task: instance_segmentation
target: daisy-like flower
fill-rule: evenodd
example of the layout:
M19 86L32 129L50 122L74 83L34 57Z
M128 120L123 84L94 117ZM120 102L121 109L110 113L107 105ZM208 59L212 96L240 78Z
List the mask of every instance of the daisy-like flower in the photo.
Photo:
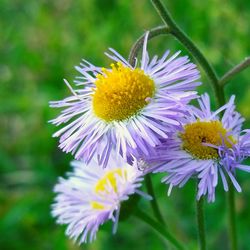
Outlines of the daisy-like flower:
M244 120L239 113L235 112L234 96L231 97L228 103L214 112L210 109L210 97L206 94L200 97L199 103L200 109L191 106L190 114L183 120L182 128L175 133L161 145L156 149L156 154L148 159L149 165L154 166L150 169L156 172L167 172L168 176L164 177L162 182L169 184L169 194L174 186L182 187L192 176L199 179L197 199L206 194L209 202L215 201L215 189L218 183L218 177L220 177L225 191L228 191L228 186L227 179L230 179L238 192L242 191L235 177L236 169L238 169L250 172L250 166L242 165L242 161L250 155L250 130L241 131L242 124ZM219 116L220 112L224 112L221 118Z
M167 138L169 132L175 127L179 125L179 119L185 111L186 104L192 99L197 97L194 89L201 83L197 82L200 76L195 64L189 62L188 56L178 57L180 51L169 57L169 50L159 60L156 55L150 61L147 49L148 32L145 37L140 65L132 66L119 54L114 50L110 48L111 54L106 53L114 62L109 69L97 67L84 60L77 69L82 76L78 77L75 83L78 88L74 90L65 79L65 81L73 95L61 101L54 101L50 103L51 107L59 108L63 108L61 114L55 119L51 121L54 125L67 124L53 135L60 138L60 143L59 147L66 152L72 152L77 160L81 160L88 163L95 154L98 154L99 165L106 166L112 147L125 158L133 152L142 152L148 155L151 148L159 144L161 138Z
M66 234L75 240L79 239L79 243L88 242L92 242L95 238L100 225L101 225L108 220L112 220L114 222L113 233L116 232L121 202L128 199L130 195L136 193L143 196L148 199L152 198L138 189L141 185L143 179L142 172L138 170L136 159L132 165L130 165L125 162L121 156L115 156L112 153L109 162L106 168L102 168L93 158L87 167L83 162L77 161L71 162L74 169L73 173L68 173L68 179L59 178L59 183L55 186L54 190L57 194L53 205L52 206L52 215L57 218L57 222L60 224L68 224Z

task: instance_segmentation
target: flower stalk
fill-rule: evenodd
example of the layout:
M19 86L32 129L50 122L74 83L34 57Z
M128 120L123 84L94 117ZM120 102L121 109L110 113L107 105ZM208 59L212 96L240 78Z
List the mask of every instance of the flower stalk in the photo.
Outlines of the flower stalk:
M233 185L230 181L229 183L228 200L228 205L229 215L228 213L230 223L229 224L229 235L231 242L231 250L236 250L238 249L237 244L237 234L236 219L235 202L235 194Z
M153 198L151 202L150 203L155 216L159 222L165 225L164 219L160 211L156 197L154 191L152 181L150 176L148 173L145 178L147 190L149 195Z
M165 226L159 223L154 220L149 216L141 210L137 209L134 215L135 216L149 225L162 236L173 245L177 248L175 249L184 250L184 248L180 242L167 230L166 230Z
M247 68L250 64L250 58L246 58L243 62L236 66L228 72L219 80L219 79L215 71L206 58L198 48L192 41L178 26L175 22L166 8L161 2L160 0L150 0L165 24L167 25L170 34L177 38L188 50L199 63L205 72L210 81L213 88L218 106L221 106L225 104L225 99L224 88L223 88L228 81L237 74ZM235 216L236 218L234 191L232 183L229 181L228 201L229 213L229 222L231 246L231 250L237 250L237 234ZM201 249L206 249L206 244L204 236L205 229L204 226L203 201L203 200L197 202L197 211L198 229L200 245Z
M246 57L248 58L245 58L242 62L238 64L221 77L220 81L219 82L221 86L224 86L235 76L250 66L250 57Z
M133 66L135 66L136 60L137 57L140 50L143 46L143 45L145 38L145 32L143 35L139 37L132 47L130 51L130 53L128 59L129 63ZM148 40L149 40L157 36L161 35L165 35L169 34L169 28L165 26L161 26L154 28L150 30L149 31Z
M223 94L220 88L219 89L218 77L212 66L210 64L206 58L199 49L185 33L178 26L174 21L167 9L161 2L160 0L151 0L151 1L153 5L165 24L168 26L170 34L171 34L180 42L184 45L184 46L190 53L199 63L202 67L210 81L212 85L216 98L217 103L219 104L221 99L223 98Z
M202 250L206 250L206 237L204 213L204 197L201 197L200 199L196 201L196 205L197 225L198 235L199 249Z

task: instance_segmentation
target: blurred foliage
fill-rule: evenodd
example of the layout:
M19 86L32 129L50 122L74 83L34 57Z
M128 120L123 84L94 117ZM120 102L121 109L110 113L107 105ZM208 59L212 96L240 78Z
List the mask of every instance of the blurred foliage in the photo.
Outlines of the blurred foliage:
M105 228L98 233L98 238L96 242L79 247L64 236L65 227L56 225L50 214L50 207L53 197L52 189L59 175L64 175L69 169L69 162L72 156L64 154L57 149L57 140L50 137L56 128L46 122L55 117L58 112L47 107L49 101L63 98L70 93L61 80L65 77L71 82L77 72L73 68L83 57L95 64L107 66L111 62L102 54L109 47L113 47L126 57L134 41L146 30L162 23L148 0L83 0L79 1L67 0L24 0L0 0L0 102L0 203L0 250L41 250L58 249L62 250L93 249L97 250L108 249L167 249L166 243L147 226L132 217L119 223L118 233L114 236ZM250 54L250 25L250 2L246 0L210 0L206 1L192 0L165 1L166 4L178 23L200 47L220 76L245 57ZM166 187L160 184L160 176L153 177L161 207L170 230L185 243L188 249L196 249L196 224L194 208L194 183L191 182L181 190L174 190L171 197L166 197ZM219 186L216 203L206 205L208 238L209 249L228 249L225 195ZM244 192L236 195L238 218L239 238L241 249L249 249L250 217L249 209L250 189L250 176L240 173L239 178ZM227 96L235 93L238 109L246 118L246 125L250 125L250 71L249 69L233 79L226 88ZM160 54L169 48L173 51L180 49L186 52L179 43L170 36L156 38L149 43L150 52ZM204 84L199 91L212 91L204 75L202 77ZM151 213L150 205L141 199L140 206Z

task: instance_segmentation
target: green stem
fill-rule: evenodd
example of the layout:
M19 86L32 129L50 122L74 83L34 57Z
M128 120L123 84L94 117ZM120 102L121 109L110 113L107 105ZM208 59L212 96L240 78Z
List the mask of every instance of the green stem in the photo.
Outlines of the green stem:
M223 87L224 83L233 77L234 75L247 67L250 59L247 59L245 63L239 67L234 68L232 71L227 73L221 80L222 84L220 84L217 76L214 70L205 57L192 41L177 25L172 18L168 11L163 5L160 0L151 0L152 3L164 22L168 27L171 34L175 36L189 51L196 59L200 64L210 80L211 84L212 84L218 106L221 106L225 104L225 96ZM229 220L230 234L231 246L232 250L237 250L237 241L235 215L235 207L234 190L231 181L229 181L228 203L229 209Z
M152 219L152 218L142 211L138 209L139 210L136 210L134 214L135 216L143 221L149 225L156 231L161 235L168 241L174 245L177 249L181 250L185 249L184 248L178 240L166 230L166 228L161 224Z
M231 242L231 250L236 250L238 249L237 244L237 236L236 219L235 202L235 197L234 199L235 194L234 187L231 181L229 179L229 183L228 200L229 218L230 223L229 224L229 235Z
M226 102L225 94L224 91L224 87L219 85L218 84L218 88L221 94L220 98L218 102L218 107L219 107L223 106Z
M214 70L203 54L187 35L182 31L174 21L171 16L167 9L164 7L160 0L151 0L152 3L164 22L169 28L170 33L176 37L196 59L202 67L208 77L209 78L215 93L217 102L217 103L221 102L219 101L222 97L223 93L222 93L218 83L218 78Z
M197 220L198 237L199 243L199 249L202 250L206 250L206 243L205 230L205 226L204 209L204 197L201 197L199 201L198 199L196 202Z
M140 37L139 37L132 47L130 51L129 57L128 59L129 63L133 66L135 66L136 59L138 55L139 50L143 47L144 40L145 36L145 34L144 34ZM161 35L164 35L169 34L169 30L168 27L164 26L160 26L149 30L149 34L148 39L149 40L154 37Z
M156 198L153 187L151 178L149 174L148 173L145 178L147 190L148 194L153 198L151 202L150 203L155 216L159 222L164 224L165 225L164 219L160 211Z
M223 86L229 81L236 75L247 68L248 67L250 66L250 57L245 58L241 63L240 63L234 67L225 74L221 78L219 82L221 86Z
M227 196L228 210L228 211L229 231L229 233L228 231L231 246L231 250L236 250L238 249L237 244L237 237L236 218L235 201L235 197L234 193L235 193L234 187L229 177L227 183L228 181L229 188ZM221 106L225 104L225 96L223 86L222 87L220 84L219 89L221 89L222 96L221 97L219 100L219 105Z
M231 250L236 250L238 249L237 244L237 235L236 218L235 199L235 192L234 187L229 177L227 183L228 181L229 188L227 196L228 210L229 229L229 237L231 245ZM223 86L220 85L220 89L221 89L223 94L221 99L218 101L220 101L219 104L221 105L225 104L225 97L224 93Z

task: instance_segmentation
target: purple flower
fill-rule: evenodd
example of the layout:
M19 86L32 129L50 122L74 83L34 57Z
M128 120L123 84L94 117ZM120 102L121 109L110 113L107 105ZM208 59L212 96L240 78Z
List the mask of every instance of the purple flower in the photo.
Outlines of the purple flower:
M108 69L97 67L84 60L76 69L82 75L75 80L75 87L78 89L73 89L65 79L65 82L73 94L64 100L51 102L50 106L56 108L63 108L61 114L55 119L50 122L56 125L66 124L65 126L55 133L53 137L60 137L60 143L59 147L64 151L73 153L76 159L81 160L87 164L96 153L98 156L98 163L103 166L107 164L111 149L113 148L125 158L134 153L132 152L149 154L151 149L160 143L160 139L167 138L170 131L179 125L179 120L185 112L186 104L191 100L197 96L194 90L200 83L196 81L200 76L195 64L189 62L188 56L178 57L180 51L169 57L169 51L166 51L160 59L156 55L150 61L147 49L147 43L148 33L146 34L144 43L141 62L139 66L132 67L122 56L112 49L110 49L111 54L106 53L115 63Z
M139 194L150 200L152 198L138 189L141 185L143 179L142 172L138 170L136 159L133 163L133 166L126 163L120 156L116 156L113 152L110 157L110 160L106 168L102 168L93 158L88 166L79 161L73 161L72 165L74 169L73 173L68 173L68 179L59 178L59 183L55 186L54 190L57 194L53 205L52 206L52 215L57 218L57 223L62 224L67 224L67 228L66 233L69 237L79 241L79 244L85 242L90 242L94 240L100 225L101 225L108 220L112 220L114 222L113 233L116 232L120 208L122 201L127 200L129 196L135 193Z
M206 94L200 97L199 103L200 109L195 107L190 106L190 111L188 116L183 121L182 128L176 132L161 145L157 147L154 155L148 158L148 162L150 167L147 171L160 172L167 172L169 175L163 178L162 182L169 184L169 195L173 186L183 187L190 178L197 178L199 182L197 200L203 195L207 195L209 203L215 201L215 190L220 176L225 191L228 191L228 187L227 178L231 181L238 192L242 191L235 177L236 169L238 169L250 172L250 166L242 165L242 161L250 155L250 130L241 130L242 124L244 120L239 113L235 111L234 96L231 97L228 103L214 112L210 108L210 97ZM218 115L223 112L221 119Z

